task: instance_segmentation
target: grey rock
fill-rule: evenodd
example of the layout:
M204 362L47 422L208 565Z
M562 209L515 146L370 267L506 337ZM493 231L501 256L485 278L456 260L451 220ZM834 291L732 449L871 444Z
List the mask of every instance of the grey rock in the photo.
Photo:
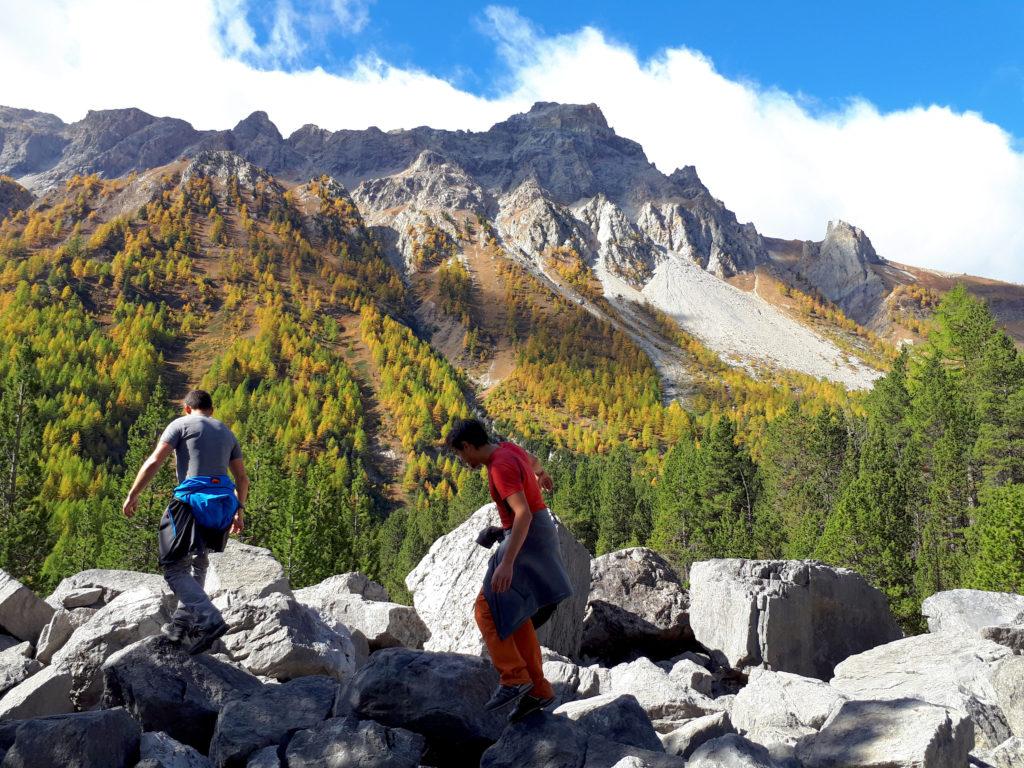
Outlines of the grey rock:
M679 653L685 643L693 639L689 624L689 599L676 574L661 556L647 548L637 547L609 553L591 561L591 584L584 620L581 654L612 664L639 655L654 659L670 657Z
M807 768L887 768L892 765L901 768L963 768L973 747L973 727L968 719L942 707L931 705L915 699L894 699L882 701L845 701L819 732L800 741L796 748L797 759Z
M288 768L416 768L420 763L426 742L423 736L400 728L390 728L371 721L360 721L353 717L331 719L310 729L298 731L288 744L286 758Z
M315 610L322 620L332 629L350 632L353 636L360 635L366 642L369 652L388 647L422 648L424 643L430 636L430 632L412 607L384 601L364 599L360 594L332 591L323 585L326 583L297 591L294 596L301 603ZM376 592L369 585L378 586L369 581L367 591ZM331 577L327 582L334 582L338 577Z
M482 507L454 531L438 539L417 566L406 578L406 585L412 594L416 611L431 633L430 639L423 644L426 650L466 653L478 655L484 653L484 645L474 618L473 606L486 572L488 559L493 552L476 544L475 540L482 527L499 524L496 507L493 503ZM541 645L570 657L578 656L582 630L582 617L589 587L589 552L562 526L558 526L562 556L575 593L559 605L549 620L536 632Z
M153 768L210 768L210 762L208 758L190 746L180 743L164 732L148 732L141 734L140 755L142 761L149 761Z
M53 593L46 598L46 602L55 609L62 607L66 596L78 593L82 590L98 588L102 590L102 596L99 602L105 604L126 592L138 589L146 589L156 594L170 593L169 588L162 577L157 575L123 570L92 569L81 572L62 580Z
M279 685L270 685L245 697L227 702L219 715L209 750L210 761L218 768L243 768L253 753L265 747L280 744L291 732L314 727L329 717L334 705L338 684L333 678L315 676L301 678Z
M103 600L104 596L104 589L100 587L85 588L70 590L63 595L62 602L62 607L69 610L77 608L85 608L93 606Z
M976 758L970 764L979 768L1020 768L1024 763L1024 738L1014 737L993 749L976 754Z
M220 712L230 701L263 690L263 684L253 676L206 655L189 656L185 650L161 637L154 637L139 642L111 656L103 666L104 686L103 707L123 706L148 730L163 730L177 740L207 754Z
M803 254L796 266L797 274L840 307L849 317L862 324L870 322L881 303L882 298L889 292L882 279L871 266L882 263L869 239L862 230L843 221L829 222L824 240L818 243L808 241L804 243Z
M371 719L390 727L404 728L423 735L427 741L429 753L441 764L475 765L483 751L499 737L506 723L504 713L485 711L484 706L498 684L498 676L490 662L472 656L394 648L381 650L371 656L366 666L357 672L348 683L338 702L361 719Z
M295 591L295 598L308 605L319 605L341 594L359 596L368 601L385 602L391 602L389 593L385 587L373 581L363 574L358 572L350 572L332 576L317 584Z
M70 638L54 655L51 662L55 668L69 672L72 677L72 700L78 710L90 709L98 703L103 691L102 668L104 662L114 653L144 638L158 634L163 623L169 621L172 598L170 594L155 594L144 587L121 594L97 612L84 624L73 632Z
M752 671L747 685L738 693L731 709L732 722L741 733L754 742L767 746L778 744L794 745L802 738L818 731L829 717L847 700L844 695L829 685L816 679L803 677L789 673L756 669Z
M687 768L777 768L778 764L764 747L754 743L736 734L728 734L705 743L694 752L686 763Z
M596 695L600 692L600 679L595 667L581 667L563 658L545 658L543 665L544 675L551 685L555 692L557 705L567 702Z
M684 759L657 751L651 751L614 742L593 734L567 718L544 713L533 715L505 729L500 740L485 752L480 762L480 768L511 768L515 766L529 766L533 768L611 768L625 761L626 766L640 765L646 768L682 768L687 764Z
M653 751L662 751L662 745L647 715L635 697L629 694L616 694L612 693L593 697L564 704L554 710L554 714L564 716L574 721L585 730L591 733L621 744L630 745Z
M53 608L40 599L28 588L4 571L0 569L0 626L6 634L11 635L21 640L36 643L40 633L52 617Z
M9 691L43 669L43 664L34 659L27 658L20 654L12 651L0 653L0 700Z
M978 632L978 637L997 643L1006 647L1016 654L1024 654L1024 625L1002 625L982 627Z
M1004 715L997 702L992 680L1001 661L1012 654L1006 647L969 635L945 633L909 637L853 656L837 666L831 685L850 699L873 700L912 698L949 709L957 714L969 716L974 723L976 744L981 748L991 748L1006 740L1011 734Z
M247 768L280 768L281 764L278 747L266 747L253 754L247 764Z
M229 539L224 552L209 554L210 565L205 586L208 594L213 598L230 593L251 598L264 598L278 593L290 594L289 582L284 573L283 567L273 556L269 550L240 543L234 539Z
M714 696L716 685L715 677L704 667L689 659L680 659L671 666L667 671L670 679L707 696ZM664 665L658 664L660 668L664 669Z
M996 701L1000 708L1013 735L1024 738L1024 657L1014 655L1003 659L997 666L992 677L992 685L995 692Z
M220 643L229 657L242 665L254 675L271 677L281 681L309 675L326 675L341 680L355 670L355 651L351 637L342 626L328 627L314 611L296 601L291 594L271 593L262 597L248 597L233 591L215 600L229 628Z
M36 718L74 712L74 707L71 699L72 677L69 672L53 667L46 667L9 690L0 701L0 721Z
M73 610L59 609L55 611L51 620L41 632L37 645L36 658L44 664L49 664L56 652L63 648L71 637L75 630L87 623L98 610L90 608L77 608Z
M3 760L4 768L118 768L131 768L138 761L141 731L138 724L123 709L113 709L40 718L24 721L17 726L13 742Z
M1024 611L1024 596L1008 593L963 589L955 589L936 593L925 599L922 604L922 613L927 619L930 633L957 632L974 634L983 627L1009 624Z
M720 664L736 668L760 666L828 680L836 664L849 656L899 638L903 635L889 610L884 596L853 571L827 566L815 561L763 561L728 559L693 563L690 574L690 623L696 638Z
M689 720L660 738L666 753L689 758L699 747L710 741L735 732L728 713L724 711Z
M607 672L607 680L601 681L601 693L629 693L635 697L652 721L658 733L673 730L680 721L702 716L721 710L722 706L719 702L687 687L682 683L672 679L669 674L646 658L641 658L631 662L618 665Z

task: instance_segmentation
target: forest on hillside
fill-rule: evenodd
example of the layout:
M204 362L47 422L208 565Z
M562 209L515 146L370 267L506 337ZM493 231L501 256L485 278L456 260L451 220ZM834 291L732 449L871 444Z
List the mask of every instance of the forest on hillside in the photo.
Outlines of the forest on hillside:
M454 418L477 413L545 459L556 484L550 507L595 555L634 544L652 546L681 570L708 557L811 557L856 569L884 592L907 630L921 629L920 600L936 591L960 586L1024 592L1024 360L983 303L960 286L940 299L923 344L887 355L890 370L864 396L799 374L766 372L757 378L732 367L650 308L650 322L692 358L697 391L687 404L664 404L651 360L623 333L548 290L511 260L501 267L507 337L515 347L515 369L497 388L478 394L466 376L413 330L408 291L345 192L324 177L287 191L268 176L248 185L167 174L153 199L128 214L100 214L129 181L76 176L49 202L0 222L0 566L43 593L69 574L92 567L156 570L156 525L174 483L170 463L151 486L132 521L121 517L121 500L164 425L178 413L171 396L197 384L213 392L217 415L237 431L252 481L245 541L272 549L297 588L355 568L383 582L397 599L408 599L403 579L435 540L488 500L483 477L446 455L437 444ZM460 242L447 242L439 267L445 311L464 326L473 349L495 341L475 320L473 287L453 256L465 242L498 250L491 228L467 226ZM397 476L381 479L381 452L400 457Z

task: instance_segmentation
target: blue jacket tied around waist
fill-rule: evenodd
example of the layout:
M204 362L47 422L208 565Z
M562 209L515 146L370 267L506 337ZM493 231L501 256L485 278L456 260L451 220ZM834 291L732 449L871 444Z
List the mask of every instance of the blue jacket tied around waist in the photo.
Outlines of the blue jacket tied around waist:
M234 483L227 475L199 476L186 479L175 488L174 497L190 506L197 523L202 527L220 530L224 530L230 527L239 506Z
M499 637L505 639L527 620L534 619L535 628L546 621L554 607L573 593L572 585L562 559L556 520L547 508L533 514L528 533L515 561L510 589L500 593L492 591L491 582L494 570L502 560L509 543L509 530L502 532L503 539L498 549L490 558L482 589L483 594L491 611Z

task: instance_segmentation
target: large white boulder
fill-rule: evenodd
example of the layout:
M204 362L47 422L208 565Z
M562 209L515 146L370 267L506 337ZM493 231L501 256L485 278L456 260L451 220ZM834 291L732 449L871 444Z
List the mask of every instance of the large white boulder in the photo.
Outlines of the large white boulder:
M412 592L415 608L432 635L424 644L425 650L453 652L482 655L484 647L474 616L474 604L486 573L488 560L494 550L481 547L474 541L482 528L500 524L496 506L492 503L482 507L454 531L438 539L417 566L406 578L406 586ZM590 580L590 557L588 552L563 526L558 525L563 560L575 593L560 604L551 617L537 632L541 645L571 657L578 656L582 632L582 619L589 592Z
M724 710L722 703L688 687L684 683L674 679L663 669L646 658L641 658L632 662L620 664L608 670L600 688L601 694L633 694L647 713L658 733L665 733L675 729L682 721Z
M343 680L355 670L355 651L351 637L343 627L330 627L311 609L298 602L291 594L271 593L263 597L249 597L233 592L214 600L229 627L221 642L228 656L254 675L275 678L282 681L308 675L323 675Z
M37 644L36 658L44 664L49 664L54 654L62 648L71 637L74 631L88 622L98 610L93 608L79 608L68 610L61 608L54 613L52 619L42 631Z
M847 698L828 684L819 680L788 673L756 669L751 672L748 684L737 694L731 708L732 723L741 733L754 742L770 747L779 744L792 746L802 738L817 731Z
M78 710L90 709L98 703L103 690L102 679L102 664L114 653L144 638L158 634L163 623L168 622L174 600L171 594L156 594L143 587L121 594L97 612L85 623L74 631L69 639L52 657L51 664L54 668L70 673L72 678L72 700Z
M5 652L0 652L0 700L9 691L43 669L43 664L33 658L28 658L12 649Z
M391 602L390 595L385 587L359 572L349 572L331 576L319 583L296 591L296 596L300 601L311 605L321 603L339 595L355 595L370 601L385 602Z
M689 596L681 585L678 576L662 557L648 548L636 547L608 553L592 560L590 592L584 618L581 654L613 664L642 655L651 658L665 658L677 655L688 640L692 640L688 617Z
M758 666L827 680L838 663L852 655L903 636L888 607L884 596L853 571L827 566L815 561L766 561L726 559L693 563L690 573L690 624L697 640L722 664L740 669Z
M68 577L62 580L53 593L46 598L46 602L55 609L62 607L80 607L75 604L84 599L83 594L92 598L87 607L95 607L105 605L123 593L138 589L146 589L156 594L169 593L170 589L161 575L122 570L90 569ZM99 596L94 595L96 589L100 590ZM70 599L72 605L65 604Z
M4 571L0 569L0 631L24 641L36 643L40 633L52 616L54 608L38 597L27 587Z
M260 598L277 593L290 593L290 587L282 565L275 559L269 550L241 543L234 539L229 539L223 553L209 553L209 567L205 584L206 591L212 598L231 593L256 598Z
M796 746L796 757L804 768L943 768L965 768L973 743L973 729L969 720L961 714L914 699L894 699L882 701L845 701L818 733L804 739Z
M0 721L30 719L74 712L74 706L71 699L72 677L69 672L51 666L43 669L8 691L0 700Z
M295 598L301 603L315 610L324 622L333 628L343 627L354 636L359 635L364 638L370 651L388 647L422 648L424 643L430 636L429 630L412 607L380 600L364 598L362 593L387 597L386 589L363 577L366 583L354 585L363 592L346 591L360 574L346 574L341 577L332 577L322 583L295 591Z
M1005 741L1011 734L1004 714L998 704L993 678L1002 661L1011 655L1011 651L1003 646L969 635L944 633L918 635L893 642L850 657L836 667L831 685L850 699L881 700L911 698L946 708L957 714L970 717L975 726L975 740L980 748L991 748Z
M1008 593L966 589L956 589L936 593L925 599L922 604L922 613L927 619L929 631L934 633L945 632L957 632L973 634L984 627L1009 624L1024 611L1024 596Z

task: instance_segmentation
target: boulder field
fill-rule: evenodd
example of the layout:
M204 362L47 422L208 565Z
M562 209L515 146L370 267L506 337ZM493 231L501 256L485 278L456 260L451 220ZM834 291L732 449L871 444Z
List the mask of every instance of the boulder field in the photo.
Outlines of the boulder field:
M559 697L550 709L509 726L503 713L482 708L498 681L471 617L487 555L473 540L496 513L490 504L436 543L408 579L414 606L394 604L385 589L359 573L341 574L293 593L283 569L268 551L234 542L212 561L209 585L231 629L208 653L193 658L159 634L175 603L159 576L123 571L88 570L66 579L44 600L0 571L0 768L382 768L527 766L537 768L1007 768L1024 765L1024 597L958 589L929 597L922 608L931 632L904 638L881 594L854 572L812 561L715 560L695 563L684 580L654 551L635 547L592 559L565 529L559 534L576 591L541 632L546 672Z

